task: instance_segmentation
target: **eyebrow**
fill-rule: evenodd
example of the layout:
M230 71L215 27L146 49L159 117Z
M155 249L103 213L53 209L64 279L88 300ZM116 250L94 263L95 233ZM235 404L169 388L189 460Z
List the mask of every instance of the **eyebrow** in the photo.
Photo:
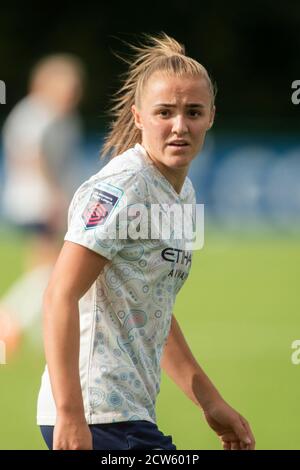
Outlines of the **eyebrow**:
M184 106L190 108L204 108L205 106L204 104L200 103L188 103ZM175 104L165 103L160 103L153 106L156 107L167 107L174 108L178 105Z

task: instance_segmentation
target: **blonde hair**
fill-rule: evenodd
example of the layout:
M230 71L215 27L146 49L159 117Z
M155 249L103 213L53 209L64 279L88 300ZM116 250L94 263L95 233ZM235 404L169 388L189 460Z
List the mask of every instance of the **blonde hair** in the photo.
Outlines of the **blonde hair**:
M216 89L207 71L204 66L195 60L185 55L185 48L173 38L162 32L160 35L154 36L145 35L146 43L138 46L129 45L134 52L133 57L129 60L124 60L129 64L129 68L122 85L115 98L111 111L113 118L110 128L105 140L101 155L103 157L109 154L112 158L122 153L133 146L137 143L141 143L141 130L135 126L134 117L131 110L133 104L140 105L142 93L147 82L152 74L158 71L169 75L199 77L204 77L207 81L211 95L212 105L213 108L216 93Z

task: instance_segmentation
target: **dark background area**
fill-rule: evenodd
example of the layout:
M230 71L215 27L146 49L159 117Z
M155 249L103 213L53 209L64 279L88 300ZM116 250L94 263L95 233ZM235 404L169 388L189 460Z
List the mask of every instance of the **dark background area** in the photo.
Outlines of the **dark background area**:
M22 4L13 0L1 9L0 48L0 79L5 81L7 90L6 106L0 106L0 122L16 102L26 94L28 73L35 62L44 55L55 52L70 52L79 55L86 65L88 77L85 95L81 108L88 129L92 131L103 128L107 121L105 114L109 107L109 100L119 85L120 74L126 70L126 66L113 55L112 50L123 54L128 52L128 48L119 39L135 43L142 32L153 33L164 31L186 45L187 53L205 65L218 86L216 131L239 130L247 132L265 132L277 130L296 133L299 128L300 118L300 107L291 103L291 82L300 78L300 2L277 2L266 1L239 2L235 1L223 2L219 1L211 2L172 0L172 2L100 2L96 3L82 2L27 2Z

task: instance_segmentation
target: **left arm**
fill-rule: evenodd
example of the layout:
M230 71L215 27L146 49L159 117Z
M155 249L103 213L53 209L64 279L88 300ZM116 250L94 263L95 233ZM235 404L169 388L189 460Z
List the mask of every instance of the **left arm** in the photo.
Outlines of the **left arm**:
M208 405L210 401L222 399L219 393L197 362L190 349L185 339L177 321L173 314L169 335L162 356L161 365L167 374L190 399L199 407L203 409Z
M229 406L223 399L218 391L198 363L192 353L185 339L176 319L173 314L169 335L165 345L161 361L161 366L167 374L179 387L197 406L203 410L206 419L211 428L218 434L222 441L224 449L254 449L255 443L249 424L243 417Z

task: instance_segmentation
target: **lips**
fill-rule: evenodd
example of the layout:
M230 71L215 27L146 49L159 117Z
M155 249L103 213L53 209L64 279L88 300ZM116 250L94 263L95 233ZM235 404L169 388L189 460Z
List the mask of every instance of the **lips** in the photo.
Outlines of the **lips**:
M168 143L169 146L178 147L184 147L189 145L189 143L187 141L183 140L175 140Z

